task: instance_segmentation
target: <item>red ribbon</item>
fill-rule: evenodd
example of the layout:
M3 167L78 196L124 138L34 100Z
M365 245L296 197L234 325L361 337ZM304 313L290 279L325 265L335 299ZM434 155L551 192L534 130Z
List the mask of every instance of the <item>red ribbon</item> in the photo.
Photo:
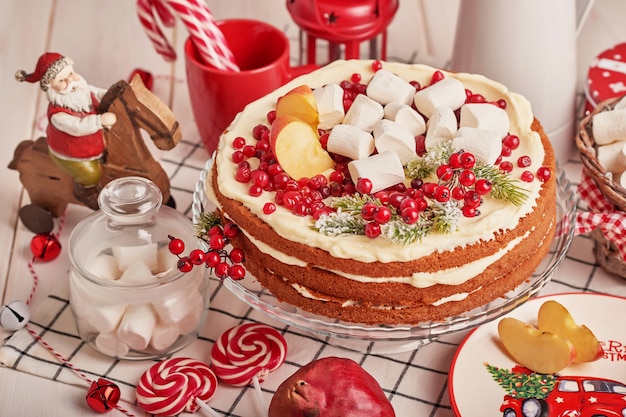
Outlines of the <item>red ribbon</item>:
M622 211L616 211L612 204L604 197L594 181L587 174L583 172L583 180L578 186L578 192L581 198L587 204L590 211L586 212L579 212L576 217L575 230L575 235L588 233L599 227L606 239L614 243L618 249L623 260L626 261L626 213Z

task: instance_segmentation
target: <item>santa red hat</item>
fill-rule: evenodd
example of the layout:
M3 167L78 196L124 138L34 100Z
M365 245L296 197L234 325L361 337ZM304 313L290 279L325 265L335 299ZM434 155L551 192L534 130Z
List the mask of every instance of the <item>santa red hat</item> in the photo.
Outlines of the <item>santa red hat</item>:
M26 81L32 83L39 82L40 86L43 91L47 90L51 81L55 78L60 71L69 65L73 65L73 61L69 58L65 57L58 53L54 52L47 52L40 56L36 66L35 71L29 74L23 70L16 71L15 77L19 82Z

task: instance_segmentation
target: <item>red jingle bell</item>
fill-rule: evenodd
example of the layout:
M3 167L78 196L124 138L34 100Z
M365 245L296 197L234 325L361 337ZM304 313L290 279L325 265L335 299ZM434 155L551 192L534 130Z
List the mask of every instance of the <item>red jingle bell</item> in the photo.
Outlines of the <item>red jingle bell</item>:
M51 261L55 259L59 256L61 249L61 244L55 236L51 234L37 234L32 239L30 245L31 251L36 259L44 261Z
M107 412L115 408L120 398L120 390L117 385L105 379L99 378L97 381L93 381L86 397L86 400L89 407L94 410L101 413Z

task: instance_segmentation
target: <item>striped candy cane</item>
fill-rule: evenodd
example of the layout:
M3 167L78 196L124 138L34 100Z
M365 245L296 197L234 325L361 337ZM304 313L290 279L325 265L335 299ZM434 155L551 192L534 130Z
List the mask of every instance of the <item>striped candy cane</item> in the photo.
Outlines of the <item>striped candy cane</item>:
M207 5L201 0L137 0L138 16L148 36L158 53L162 55L167 60L172 60L176 58L175 53L159 27L155 16L155 12L163 23L169 25L173 24L173 14L177 15L185 25L204 63L225 71L239 71L232 54Z

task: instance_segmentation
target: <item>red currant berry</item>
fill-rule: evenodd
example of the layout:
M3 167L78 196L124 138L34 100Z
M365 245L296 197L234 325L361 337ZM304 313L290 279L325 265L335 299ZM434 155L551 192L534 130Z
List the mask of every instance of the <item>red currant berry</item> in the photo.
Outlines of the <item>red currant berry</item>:
M270 131L268 127L262 124L261 124L254 126L252 133L253 137L257 140L261 140L263 136L263 135L266 131Z
M206 255L205 252L200 249L195 249L190 252L189 259L192 264L196 265L200 265L204 263L206 259Z
M414 199L409 197L405 197L401 202L400 206L398 208L402 211L406 209L407 208L412 208L417 209L417 201Z
M513 168L513 164L509 161L504 161L500 163L499 166L500 171L507 173L508 173L512 172Z
M255 184L254 184L249 187L248 194L253 197L258 197L263 193L263 189L262 187Z
M470 190L465 193L464 200L466 206L474 207L478 207L481 203L481 198L479 194L474 190Z
M251 177L251 172L250 168L243 166L242 166L237 169L235 176L236 181L240 182L241 183L248 183Z
M371 67L374 72L376 72L381 69L382 69L383 65L381 61L379 60L375 60L374 62L373 60Z
M251 178L255 185L257 185L261 187L263 187L267 186L270 182L270 178L268 173L259 169L258 169L251 172Z
M232 156L231 158L234 163L238 164L244 161L246 157L245 156L242 151L236 150L238 151L233 152Z
M374 215L374 221L379 224L384 224L388 222L391 218L391 211L388 207L384 206L379 206L375 212Z
M416 197L418 198L415 198L416 205L416 209L420 212L426 210L428 207L428 203L425 199L421 197Z
M362 78L360 74L358 73L353 73L350 78L350 81L354 83L358 83L360 82Z
M214 225L210 227L207 233L208 235L212 235L216 234L219 235L223 235L223 229L218 225Z
M274 121L276 118L276 112L275 110L271 110L267 113L267 117L266 115L269 124L271 125Z
M225 244L225 240L223 236L218 234L214 234L209 236L209 245L211 249L216 250L220 250L224 248Z
M518 136L511 134L507 134L507 135L503 140L503 144L513 150L517 149L518 148L520 144L520 140Z
M436 70L432 75L431 79L430 84L433 84L444 79L444 75L442 71Z
M236 280L240 280L244 278L245 276L245 269L243 266L239 265L232 265L228 270L228 275L231 279Z
M219 253L215 251L210 251L206 253L206 257L205 262L206 266L210 268L213 268L221 262L221 257Z
M263 207L263 213L267 215L274 213L276 210L276 206L274 203L270 202L266 202Z
M479 94L473 94L468 98L468 102L471 103L485 103L486 101L485 97L483 95Z
M511 156L512 152L512 149L509 147L503 144L501 150L500 156L503 157L507 157Z
M363 206L361 210L361 215L363 219L369 221L374 220L374 215L376 211L379 206L371 202L366 202Z
M437 184L431 182L427 182L423 184L422 189L424 191L424 195L429 198L433 198L436 190Z
M233 140L232 145L234 149L239 149L243 148L244 145L245 147L246 142L245 138L239 136L234 139Z
M242 150L243 154L247 157L250 158L255 156L256 154L256 147L251 145L247 145L242 148Z
M469 169L464 169L459 175L459 183L462 185L466 187L470 187L475 183L476 179L474 172Z
M461 210L464 217L468 217L469 218L474 217L480 214L479 210L475 207L464 205Z
M408 83L414 87L416 91L419 91L421 88L421 86L419 82L414 80L413 80Z
M365 223L364 230L365 236L372 239L377 238L381 233L381 228L379 224L375 222L370 222L366 224Z
M461 161L460 156L461 158L461 154L460 152L456 152L452 154L451 154L449 158L448 159L449 166L454 169L460 168L461 166Z
M356 189L357 191L362 194L369 194L372 190L372 182L370 179L366 178L360 178L357 180Z
M415 141L415 149L418 156L423 156L426 152L425 139L425 135L418 135L414 137Z
M503 109L506 109L507 105L507 104L506 100L502 99L498 99L496 103L497 106Z
M468 152L463 152L460 157L461 164L461 168L462 167L466 169L470 169L474 167L476 161L475 157L472 153Z
M521 168L529 167L532 163L532 161L530 157L525 155L523 156L521 156L517 161L517 165Z
M185 258L180 258L177 263L177 269L182 272L186 273L191 271L192 270L194 265L188 257L183 257Z
M545 182L549 180L551 176L551 172L550 168L542 166L543 167L538 168L537 173L537 177L540 181Z
M406 197L407 196L403 193L396 191L389 193L388 202L388 204L393 207L395 208L399 208L402 202Z
M525 171L523 171L521 175L521 180L525 182L532 182L534 179L534 174L531 172L527 170Z
M419 213L421 213L415 208L409 207L402 210L401 215L403 222L410 225L414 224L418 221L419 217Z
M230 266L225 262L220 262L214 267L214 271L216 276L221 279L227 278L229 276L229 272Z
M442 164L437 168L436 173L437 177L442 181L446 182L453 178L454 172L451 166L446 164Z
M491 182L483 178L476 180L476 182L474 188L476 192L480 195L484 195L488 194L491 190L492 186Z
M238 225L232 222L229 222L224 225L223 230L223 234L226 238L231 239L237 236L239 232L239 228Z
M185 249L185 244L183 240L176 238L172 236L168 236L170 240L169 244L168 245L169 252L175 255L180 255Z
M464 196L466 192L464 188L459 186L455 186L451 191L452 198L453 198L456 200L463 200Z
M450 196L451 194L450 190L447 186L443 185L439 185L436 189L434 197L436 201L441 202L446 202L450 200Z
M240 263L244 261L245 259L245 252L240 248L233 248L230 253L229 256L232 262L236 263Z

